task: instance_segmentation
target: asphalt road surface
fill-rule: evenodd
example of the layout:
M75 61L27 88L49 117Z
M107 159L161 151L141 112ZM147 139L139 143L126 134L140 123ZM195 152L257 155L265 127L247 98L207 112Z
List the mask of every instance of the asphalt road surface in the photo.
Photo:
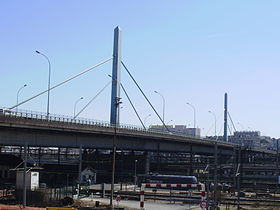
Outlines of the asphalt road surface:
M198 206L200 205L178 204L179 203L175 204L159 203L151 201L145 201L145 205L144 206L145 210L191 210L199 210L202 209ZM140 209L140 201L121 200L119 204L120 206L124 206L136 209ZM95 203L95 201L100 201L101 203L105 203L109 204L110 203L110 199L109 198L105 198L93 197L94 198L87 197L87 198L80 199L86 201L93 201L91 202ZM114 203L116 207L117 203L114 199Z

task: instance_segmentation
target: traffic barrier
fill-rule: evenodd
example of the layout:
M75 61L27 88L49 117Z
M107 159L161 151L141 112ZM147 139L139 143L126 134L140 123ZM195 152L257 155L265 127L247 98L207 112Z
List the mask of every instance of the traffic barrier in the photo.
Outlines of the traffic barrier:
M77 210L77 208L71 208L57 207L46 207L46 210Z
M0 210L46 210L46 208L33 207L25 206L26 207L20 206L8 205L0 204Z
M202 206L200 203L201 208L205 209L204 208L204 204L206 201L205 185L203 184L157 184L143 183L142 185L141 183L140 198L140 210L144 210L144 201L145 189L146 187L157 188L192 188L198 188L200 187L201 202L199 202L203 204Z

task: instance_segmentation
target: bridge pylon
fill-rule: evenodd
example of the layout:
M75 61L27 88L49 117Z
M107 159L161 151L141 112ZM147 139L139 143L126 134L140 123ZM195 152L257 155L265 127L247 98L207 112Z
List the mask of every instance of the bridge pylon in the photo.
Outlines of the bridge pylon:
M110 124L113 125L118 125L119 123L119 106L121 102L120 99L120 87L121 81L120 83L121 65L121 29L117 26L114 30L114 40L113 57L112 76L112 81L111 100L111 107Z

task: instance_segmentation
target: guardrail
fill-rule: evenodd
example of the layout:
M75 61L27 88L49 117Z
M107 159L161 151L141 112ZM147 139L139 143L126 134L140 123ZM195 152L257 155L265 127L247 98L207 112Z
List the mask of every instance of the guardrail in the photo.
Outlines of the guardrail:
M51 114L50 113L48 117L47 114L43 112L32 111L28 110L24 110L20 109L16 110L11 110L7 108L3 107L0 107L0 115L3 114L1 115L17 118L21 118L53 122L71 123L71 124L96 126L100 127L109 128L115 129L114 128L139 132L146 133L163 135L167 135L175 137L188 137L194 139L200 140L201 141L214 142L217 140L213 139L201 138L193 136L185 135L186 134L172 133L164 130L152 129L153 128L145 129L144 128L139 126L126 124L112 125L107 121L95 120L97 119L82 118L80 117L75 119L73 118L75 117L67 115ZM220 145L221 144L229 146L238 146L238 144L227 142L222 141L218 141ZM253 148L253 147L249 149L258 150L260 150L259 148ZM266 150L262 150L263 151L268 151Z
M13 110L10 110L4 107L0 107L0 114L2 114L6 116L17 118L21 118L38 120L42 120L52 122L60 122L76 124L83 125L92 125L102 127L110 128L125 129L134 131L138 131L148 133L152 133L166 135L171 135L189 137L200 139L202 139L193 136L189 136L182 134L175 134L167 131L154 129L148 128L150 129L145 129L142 127L134 125L124 124L120 124L116 126L115 125L111 125L108 121L104 121L78 117L80 118L73 118L75 117L66 115L51 114L50 113L48 117L47 114L43 112L32 111L26 110L22 110L18 109L17 111Z

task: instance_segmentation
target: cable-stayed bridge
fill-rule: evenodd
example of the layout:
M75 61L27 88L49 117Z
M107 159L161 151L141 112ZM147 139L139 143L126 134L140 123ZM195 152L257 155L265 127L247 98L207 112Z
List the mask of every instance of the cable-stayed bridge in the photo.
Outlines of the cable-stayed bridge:
M114 165L116 151L140 151L146 153L146 168L145 173L149 173L149 152L158 155L163 152L162 157L166 158L171 154L175 154L185 156L189 160L184 164L188 166L188 174L193 174L194 170L200 171L208 167L206 166L212 163L217 179L217 167L220 166L220 173L222 173L223 167L231 165L231 172L237 169L238 164L246 163L250 164L254 160L261 158L264 160L275 161L278 169L278 153L271 151L258 148L249 148L227 142L176 134L171 133L165 123L123 62L121 58L121 33L118 27L115 30L113 56L91 67L84 70L80 73L69 78L28 99L8 108L2 108L0 111L0 144L3 146L38 147L78 148L82 149L111 150L113 154L112 160ZM21 105L43 94L48 93L68 82L110 61L113 61L113 68L110 82L105 85L88 103L82 110L73 116L61 116L49 113L41 113L29 111L23 111L16 109ZM162 132L154 131L146 128L137 110L120 80L120 74L121 66L125 69L147 102L163 124L163 128ZM103 122L79 118L80 113L110 84L112 84L110 122ZM119 92L123 90L140 122L142 127L123 125L119 123L121 98ZM227 116L227 110L225 110L225 116ZM226 123L224 128L227 129ZM210 158L212 162L208 162Z

